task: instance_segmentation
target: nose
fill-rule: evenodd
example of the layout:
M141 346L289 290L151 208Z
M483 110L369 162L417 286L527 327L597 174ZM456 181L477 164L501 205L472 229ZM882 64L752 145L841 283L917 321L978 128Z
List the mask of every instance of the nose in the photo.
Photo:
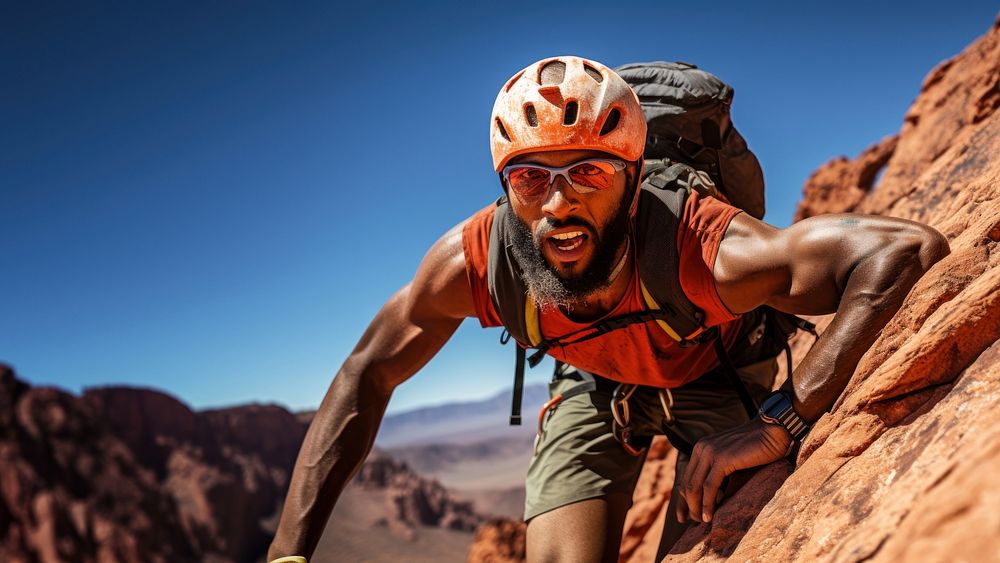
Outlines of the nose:
M556 219L564 219L575 211L578 206L578 201L576 198L576 192L563 176L558 176L553 184L548 191L546 198L542 206L542 212L547 216Z

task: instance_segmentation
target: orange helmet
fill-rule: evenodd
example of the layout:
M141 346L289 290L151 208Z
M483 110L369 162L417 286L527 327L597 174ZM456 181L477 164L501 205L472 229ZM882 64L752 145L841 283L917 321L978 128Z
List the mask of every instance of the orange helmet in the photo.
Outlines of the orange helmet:
M490 141L494 168L499 173L514 157L528 152L569 149L586 149L603 151L632 162L642 158L646 136L646 123L637 96L620 76L602 64L575 56L561 56L538 61L514 75L498 94L492 113Z

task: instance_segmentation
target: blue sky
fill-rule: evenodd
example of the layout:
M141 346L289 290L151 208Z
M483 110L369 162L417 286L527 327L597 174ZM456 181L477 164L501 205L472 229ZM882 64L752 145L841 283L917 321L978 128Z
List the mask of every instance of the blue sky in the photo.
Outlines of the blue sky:
M317 406L337 369L384 300L409 280L423 253L443 232L495 198L500 190L488 156L488 120L495 94L508 76L537 59L556 54L578 54L613 66L640 60L685 60L717 74L735 87L734 121L762 162L767 185L768 223L786 227L809 173L832 156L852 155L898 128L926 73L986 31L997 13L994 2L964 2L960 8L919 1L832 4L632 3L381 3L350 8L332 3L58 3L0 7L0 203L4 225L0 246L0 357L33 384L52 384L75 392L92 385L125 384L160 388L199 408L260 401L307 409ZM490 395L510 385L513 352L497 344L499 333L468 320L440 355L395 393L390 410Z

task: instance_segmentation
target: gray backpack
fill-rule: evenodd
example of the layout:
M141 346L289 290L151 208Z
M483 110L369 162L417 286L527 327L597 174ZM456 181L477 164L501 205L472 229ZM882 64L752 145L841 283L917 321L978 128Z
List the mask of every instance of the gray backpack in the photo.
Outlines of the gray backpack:
M639 98L647 123L647 140L644 155L646 160L663 159L684 163L708 173L727 201L759 219L763 218L765 209L763 172L757 159L731 121L730 112L734 89L715 76L687 62L655 62L626 64L614 70L633 88Z

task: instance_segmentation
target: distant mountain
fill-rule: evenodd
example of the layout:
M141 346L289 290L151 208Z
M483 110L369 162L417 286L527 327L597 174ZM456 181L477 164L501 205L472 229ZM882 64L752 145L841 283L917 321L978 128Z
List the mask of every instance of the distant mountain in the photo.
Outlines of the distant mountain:
M535 418L539 408L549 399L546 384L533 384L525 387L522 411L523 423L519 428L509 426L512 392L508 389L484 400L471 402L456 402L438 406L421 408L385 417L380 428L376 443L379 447L388 448L426 444L471 444L487 439L532 435L535 431Z
M487 439L510 438L529 436L535 433L537 412L548 399L547 384L533 384L524 387L522 407L523 425L513 427L509 425L512 391L508 389L484 400L464 402L454 402L441 405L420 408L384 417L376 441L376 446L385 449L434 444L473 444ZM296 414L299 420L308 426L316 411L302 411Z

